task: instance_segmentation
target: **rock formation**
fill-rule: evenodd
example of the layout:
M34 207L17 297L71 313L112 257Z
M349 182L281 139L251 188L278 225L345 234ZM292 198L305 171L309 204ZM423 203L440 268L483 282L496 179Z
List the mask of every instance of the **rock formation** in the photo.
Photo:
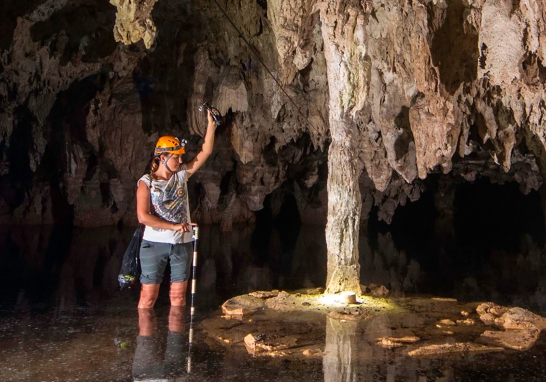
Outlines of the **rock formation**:
M228 231L233 223L255 220L255 212L267 206L276 216L288 198L295 198L299 220L324 224L329 210L328 249L334 259L344 253L344 267L357 274L356 253L360 220L366 220L373 205L378 208L378 219L390 222L397 207L421 197L433 173L455 185L485 177L496 183L518 182L523 193L539 189L546 171L546 137L544 128L546 108L546 7L542 2L501 0L446 0L394 1L307 0L240 2L229 0L219 3L254 49L248 47L214 2L198 0L118 1L102 5L88 0L4 1L0 42L0 222L36 224L66 221L82 226L124 223L134 225L134 185L147 168L154 139L165 133L184 136L190 140L188 160L199 147L206 117L196 109L205 100L215 103L226 116L226 126L219 130L214 156L190 182L193 216L202 223L219 223ZM340 237L340 226L345 226L347 235Z

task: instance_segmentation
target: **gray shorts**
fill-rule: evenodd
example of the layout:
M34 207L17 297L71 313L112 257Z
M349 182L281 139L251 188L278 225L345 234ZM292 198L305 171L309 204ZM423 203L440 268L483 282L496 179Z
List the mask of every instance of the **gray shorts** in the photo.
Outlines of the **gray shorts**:
M161 284L163 276L168 260L170 260L171 274L171 283L186 281L189 277L189 271L191 263L192 247L192 242L179 244L175 244L161 243L142 240L140 251L141 271L140 282L143 284Z

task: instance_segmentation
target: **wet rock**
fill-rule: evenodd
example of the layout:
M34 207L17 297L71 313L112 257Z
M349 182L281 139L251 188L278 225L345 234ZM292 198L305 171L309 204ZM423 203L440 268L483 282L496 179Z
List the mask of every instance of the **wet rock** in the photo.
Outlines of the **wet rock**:
M377 345L381 346L388 349L393 348L405 346L420 341L420 338L416 336L407 336L405 337L380 337L377 341Z
M480 320L487 325L491 325L495 324L495 320L502 312L506 311L506 309L494 303L489 302L485 303L479 305L476 309L476 311L480 317Z
M292 336L280 337L271 337L265 334L261 334L255 335L251 333L244 337L244 344L249 354L256 355L281 356L288 354L282 351L297 346L298 339Z
M222 306L222 310L225 315L231 316L242 317L251 314L264 307L264 303L262 299L246 295L238 296L233 298L226 301Z
M450 326L455 326L456 324L455 322L449 319L442 319L437 323L437 327Z
M537 328L543 331L546 327L546 318L542 317L522 308L517 307L511 308L504 307L493 303L485 303L480 305L475 309L480 316L480 319L487 325L491 325L493 324L508 329L518 329Z
M272 291L257 291L248 293L248 295L254 297L262 299L267 299L275 297L279 294L279 291L278 290L274 290Z
M320 349L305 349L302 353L304 356L309 357L322 357L323 353Z
M537 341L540 335L540 331L538 328L531 326L525 329L514 329L502 331L494 331L488 330L483 333L476 341L483 344L493 346L499 346L510 349L523 351L531 348Z
M476 309L476 311L480 316L484 314L489 313L495 316L500 316L505 313L508 309L504 307L491 302L487 302L479 305Z
M506 329L531 329L536 328L541 331L546 328L546 318L537 315L527 310L517 307L513 307L515 308L511 308L499 318L495 320L495 324L503 327Z
M480 316L480 320L487 325L494 325L495 323L496 316L494 314L490 313L485 313L481 315Z
M468 318L464 320L458 320L455 322L459 325L474 325L476 324L475 320L471 318Z
M468 354L469 353L482 353L503 351L504 348L496 346L489 346L477 344L470 342L453 342L455 343L432 344L424 345L414 349L407 351L407 355L414 357L427 356L435 356L462 353Z

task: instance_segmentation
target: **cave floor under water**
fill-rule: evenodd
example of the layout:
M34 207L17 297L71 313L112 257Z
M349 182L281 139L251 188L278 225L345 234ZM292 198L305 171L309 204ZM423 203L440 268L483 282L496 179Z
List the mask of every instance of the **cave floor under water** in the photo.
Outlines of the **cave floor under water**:
M132 231L107 228L66 231L48 227L24 228L6 228L0 232L3 248L0 257L0 265L5 274L0 282L0 380L8 382L45 381L244 381L252 380L273 381L546 381L546 338L543 333L533 347L526 351L509 351L481 354L463 353L456 357L407 357L388 349L362 345L373 330L360 329L351 334L339 334L338 354L328 357L310 349L310 357L294 359L287 357L260 357L220 345L207 334L202 322L220 315L219 306L230 297L257 290L291 290L324 286L326 267L324 227L301 227L293 238L277 232L257 237L250 228L240 228L229 234L219 232L218 227L202 227L199 261L195 329L191 353L188 345L189 309L173 312L169 306L167 284L163 285L154 313L140 316L136 306L138 295L136 290L117 291L117 275L123 253L132 235ZM423 245L419 251L404 247L387 232L361 241L362 283L384 285L390 290L392 299L455 298L462 304L488 300L507 306L519 306L544 316L546 312L546 252L538 240L522 235L519 248L497 249L469 248ZM333 332L327 317L321 316L312 328L316 341L332 346L327 334ZM359 345L359 357L344 359L349 354L339 349ZM293 318L280 323L292 325ZM143 330L152 335L140 336Z

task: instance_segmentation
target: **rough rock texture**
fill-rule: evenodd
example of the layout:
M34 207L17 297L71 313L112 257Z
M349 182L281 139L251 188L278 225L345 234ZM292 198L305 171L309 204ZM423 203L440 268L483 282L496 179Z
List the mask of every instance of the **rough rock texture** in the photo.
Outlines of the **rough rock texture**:
M111 0L110 3L117 7L116 19L116 23L114 27L114 37L116 41L120 41L126 44L136 43L142 39L147 49L150 49L156 37L157 29L154 23L151 15L154 5L158 0Z
M481 304L476 309L482 322L488 325L495 325L504 329L504 331L485 331L477 341L488 345L501 346L516 350L526 350L532 347L538 339L541 333L546 327L546 319L520 307L507 308L490 302Z
M0 222L34 224L68 221L83 226L134 222L134 183L147 167L154 140L161 134L182 135L190 140L188 160L197 152L206 117L196 109L205 99L217 105L226 117L226 127L219 129L215 154L190 183L193 217L203 223L219 223L228 231L234 222L254 221L256 211L267 207L276 217L289 200L296 200L297 214L303 222L325 224L328 207L332 214L328 237L329 251L357 252L359 219L365 220L374 205L379 219L390 222L397 206L416 200L427 190L428 174L440 174L453 185L485 177L496 183L518 182L524 194L539 188L546 173L546 91L546 7L542 1L476 0L364 0L225 1L220 4L258 53L259 57L247 46L213 2L199 0L115 1L111 4L80 0L3 1L0 41ZM353 233L343 239L334 233L345 223ZM338 192L326 187L327 181L345 185ZM344 267L358 273L354 258ZM280 83L275 82L259 61L263 61Z
M493 346L499 346L505 348L516 350L527 350L531 348L539 338L540 332L537 328L532 329L528 329L500 331L485 331L477 340L477 342Z

